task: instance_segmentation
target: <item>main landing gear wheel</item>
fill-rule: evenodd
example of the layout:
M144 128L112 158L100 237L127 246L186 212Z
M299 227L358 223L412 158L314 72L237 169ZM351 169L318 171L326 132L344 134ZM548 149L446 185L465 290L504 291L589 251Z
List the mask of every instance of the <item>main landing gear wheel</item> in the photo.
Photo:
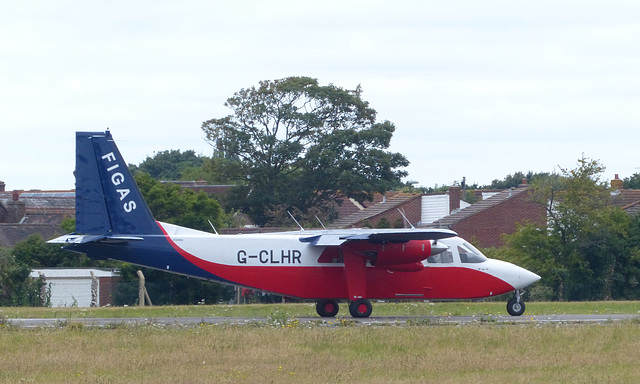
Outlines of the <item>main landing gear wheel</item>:
M351 315L355 318L365 318L370 316L372 312L372 306L369 300L365 299L358 299L349 303L349 311Z
M507 304L507 312L512 316L521 316L525 311L525 304L521 297L520 292L516 290L516 294L515 297L510 300Z
M317 312L320 317L335 317L339 310L339 306L337 300L319 300L316 304L316 308Z

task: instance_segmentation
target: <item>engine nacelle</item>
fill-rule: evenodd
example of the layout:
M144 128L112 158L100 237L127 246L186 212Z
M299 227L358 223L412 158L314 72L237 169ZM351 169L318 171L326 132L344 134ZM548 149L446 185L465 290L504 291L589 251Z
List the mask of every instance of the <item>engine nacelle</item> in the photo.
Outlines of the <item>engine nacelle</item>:
M440 247L432 247L431 241L427 240L415 240L402 243L392 243L378 244L367 242L358 242L348 243L342 246L344 251L356 253L369 260L371 265L392 270L403 271L417 271L422 269L418 264L430 256L443 251ZM389 268L394 266L398 268Z
M388 243L380 246L376 255L371 260L371 265L378 267L384 267L418 263L431 256L431 241L409 241L409 242L397 244L392 243Z

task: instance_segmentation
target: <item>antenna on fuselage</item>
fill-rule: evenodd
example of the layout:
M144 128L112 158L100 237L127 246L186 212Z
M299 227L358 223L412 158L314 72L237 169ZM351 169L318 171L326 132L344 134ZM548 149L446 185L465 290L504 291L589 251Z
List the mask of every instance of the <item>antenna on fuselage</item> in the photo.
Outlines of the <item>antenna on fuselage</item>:
M304 232L304 229L291 213L288 210L287 212L289 215L298 226L302 232L303 230Z
M323 228L324 229L326 230L327 229L322 222L318 217L317 215L314 215L317 220L318 220L320 224Z
M218 235L218 233L214 226L210 220L208 220L209 223L216 235Z
M403 211L401 211L398 207L397 209L398 211L402 216L405 221L411 228L411 229L415 229L415 228L409 220L408 220Z

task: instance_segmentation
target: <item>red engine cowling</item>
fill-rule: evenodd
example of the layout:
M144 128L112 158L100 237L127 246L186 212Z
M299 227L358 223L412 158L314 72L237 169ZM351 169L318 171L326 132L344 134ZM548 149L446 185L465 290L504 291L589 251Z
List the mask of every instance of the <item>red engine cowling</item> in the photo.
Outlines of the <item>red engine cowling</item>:
M397 265L412 264L420 262L431 255L431 245L430 241L410 241L406 243L396 244L390 243L381 245L374 260L371 260L371 264L377 267L384 267Z
M404 271L415 271L423 269L420 262L431 256L432 251L431 242L427 240L415 240L404 243L395 243L375 244L367 242L354 242L343 245L343 250L354 252L362 255L370 261L371 265L378 267L382 267L393 270ZM395 266L399 268L388 268Z

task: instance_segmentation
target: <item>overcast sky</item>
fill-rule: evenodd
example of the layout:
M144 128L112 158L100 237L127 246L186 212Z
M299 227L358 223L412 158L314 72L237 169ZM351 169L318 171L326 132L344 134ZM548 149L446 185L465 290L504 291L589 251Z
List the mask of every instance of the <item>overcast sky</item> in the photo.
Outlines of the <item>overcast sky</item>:
M582 154L606 165L605 180L618 173L622 179L640 171L640 4L637 0L515 1L305 1L28 1L3 2L0 12L0 176L9 189L73 189L75 131L102 131L109 127L127 162L137 164L154 152L170 149L193 150L208 156L211 151L200 128L203 121L228 115L224 102L238 90L256 85L258 81L305 75L352 90L360 83L364 97L377 112L379 120L389 120L397 126L390 150L403 153L410 161L409 178L422 186L449 185L465 176L468 183L486 184L518 171L548 172L574 168Z

